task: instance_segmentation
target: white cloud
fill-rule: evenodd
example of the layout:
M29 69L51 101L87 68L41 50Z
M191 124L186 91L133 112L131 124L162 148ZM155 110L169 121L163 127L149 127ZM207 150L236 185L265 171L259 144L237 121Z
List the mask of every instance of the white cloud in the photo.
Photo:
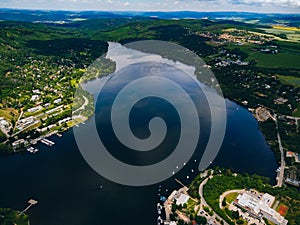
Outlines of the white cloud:
M69 10L67 9L84 10L120 10L165 11L187 10L198 11L237 11L260 12L278 12L282 13L287 12L300 13L300 0L162 0L89 0L21 0L0 0L0 8L20 8L43 9L62 9Z
M246 4L246 5L249 4L268 5L273 5L290 6L300 6L300 0L235 0L231 0L231 3Z

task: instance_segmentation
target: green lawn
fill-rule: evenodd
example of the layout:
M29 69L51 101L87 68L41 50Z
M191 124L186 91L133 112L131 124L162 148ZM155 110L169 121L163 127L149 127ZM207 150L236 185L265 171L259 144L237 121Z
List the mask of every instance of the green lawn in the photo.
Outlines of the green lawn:
M293 116L298 117L300 117L300 105L299 103L297 109L293 112Z
M278 76L280 79L281 80L285 83L293 85L297 87L300 87L300 78L291 76L284 76L278 75Z
M230 204L237 198L238 194L239 193L231 193L226 196L226 201Z
M12 120L14 119L15 120L18 118L19 114L18 110L10 108L5 108L7 109L0 109L0 117L3 117L11 121Z
M194 208L197 204L194 200L190 199L189 199L187 203L187 209L190 211L194 209Z
M268 33L277 35L284 34L286 35L289 41L295 42L299 42L300 40L300 32L295 30L291 30L276 28L264 28L266 29L261 29L267 32Z
M246 61L255 60L258 62L257 66L265 68L287 68L300 69L300 63L299 65L300 60L300 56L298 55L289 54L285 53L271 54L266 54L258 52L255 52L250 55L246 60Z

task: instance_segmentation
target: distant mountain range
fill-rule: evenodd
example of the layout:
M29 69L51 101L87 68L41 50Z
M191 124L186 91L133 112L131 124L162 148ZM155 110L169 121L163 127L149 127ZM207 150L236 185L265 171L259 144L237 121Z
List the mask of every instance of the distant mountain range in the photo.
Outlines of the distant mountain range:
M71 23L75 21L100 18L129 18L136 17L158 19L198 19L221 20L232 20L246 22L265 24L276 24L292 26L300 26L300 14L269 14L259 13L237 12L197 12L193 11L159 12L146 12L124 11L121 12L117 11L105 12L107 11L58 11L36 10L8 9L0 9L0 20L23 21L29 22L52 23Z

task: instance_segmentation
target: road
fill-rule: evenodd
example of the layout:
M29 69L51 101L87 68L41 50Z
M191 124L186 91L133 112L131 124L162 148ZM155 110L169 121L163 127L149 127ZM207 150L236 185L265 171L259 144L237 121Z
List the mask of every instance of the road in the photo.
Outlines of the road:
M209 178L207 178L200 184L199 188L200 202L200 204L204 206L208 206L208 205L205 200L203 196L203 188L204 186L207 182Z
M222 202L225 196L227 196L229 194L233 193L237 193L241 194L245 192L245 190L241 189L237 190L230 190L225 192L220 196L219 201L219 206L222 210L223 206L222 208Z
M84 110L87 105L88 105L89 101L85 96L83 96L84 100L84 101L83 105L74 111L73 110L73 114L78 111L83 110Z
M10 136L13 137L14 137L20 133L24 132L23 131L33 127L34 126L40 122L39 120L35 120L37 121L33 121L35 122L26 127L21 130L20 130L15 133Z
M164 207L166 216L166 221L170 221L170 216L172 213L171 208L172 202L168 202L168 200L164 203Z
M13 128L13 133L14 133L17 125L19 121L23 115L23 110L21 107L21 111L19 116L16 122L15 121L15 126Z
M299 129L299 122L300 124L299 120L300 122L300 117L287 116L288 119L294 119L296 123L297 129Z
M279 174L277 181L277 185L274 187L281 187L283 183L284 175L285 164L284 151L282 146L281 139L279 132L278 122L277 120L277 116L275 113L275 120L277 132L277 136L279 148L281 156L281 164Z
M200 203L200 208L198 214L199 215L201 215L201 213L200 213L202 210L204 206L208 207L212 210L211 208L206 202L204 198L203 192L203 188L204 186L207 182L209 178L213 178L212 177L211 175L210 177L205 179L199 186ZM212 219L217 222L213 223L216 224L220 224L220 223L216 221L216 217L217 218L221 221L222 220L224 221L224 225L229 225L225 220L213 211L214 213L214 215L212 216L206 216L207 220L210 221ZM206 212L205 214L207 214Z

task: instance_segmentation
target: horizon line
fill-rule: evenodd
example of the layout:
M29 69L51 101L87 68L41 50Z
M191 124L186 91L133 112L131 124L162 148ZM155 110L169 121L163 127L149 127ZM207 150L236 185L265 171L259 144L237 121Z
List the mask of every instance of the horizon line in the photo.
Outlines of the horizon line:
M4 7L0 7L0 10L9 10L38 11L51 11L72 12L126 12L130 13L136 12L145 13L149 12L158 13L169 13L184 12L205 13L239 13L260 14L280 14L295 15L299 15L300 17L300 13L292 12L265 12L245 11L226 11L222 10L218 11L206 11L186 10L136 10L115 10L95 9L87 9L83 10L77 9L79 10L73 9L55 9L35 8L16 8Z

